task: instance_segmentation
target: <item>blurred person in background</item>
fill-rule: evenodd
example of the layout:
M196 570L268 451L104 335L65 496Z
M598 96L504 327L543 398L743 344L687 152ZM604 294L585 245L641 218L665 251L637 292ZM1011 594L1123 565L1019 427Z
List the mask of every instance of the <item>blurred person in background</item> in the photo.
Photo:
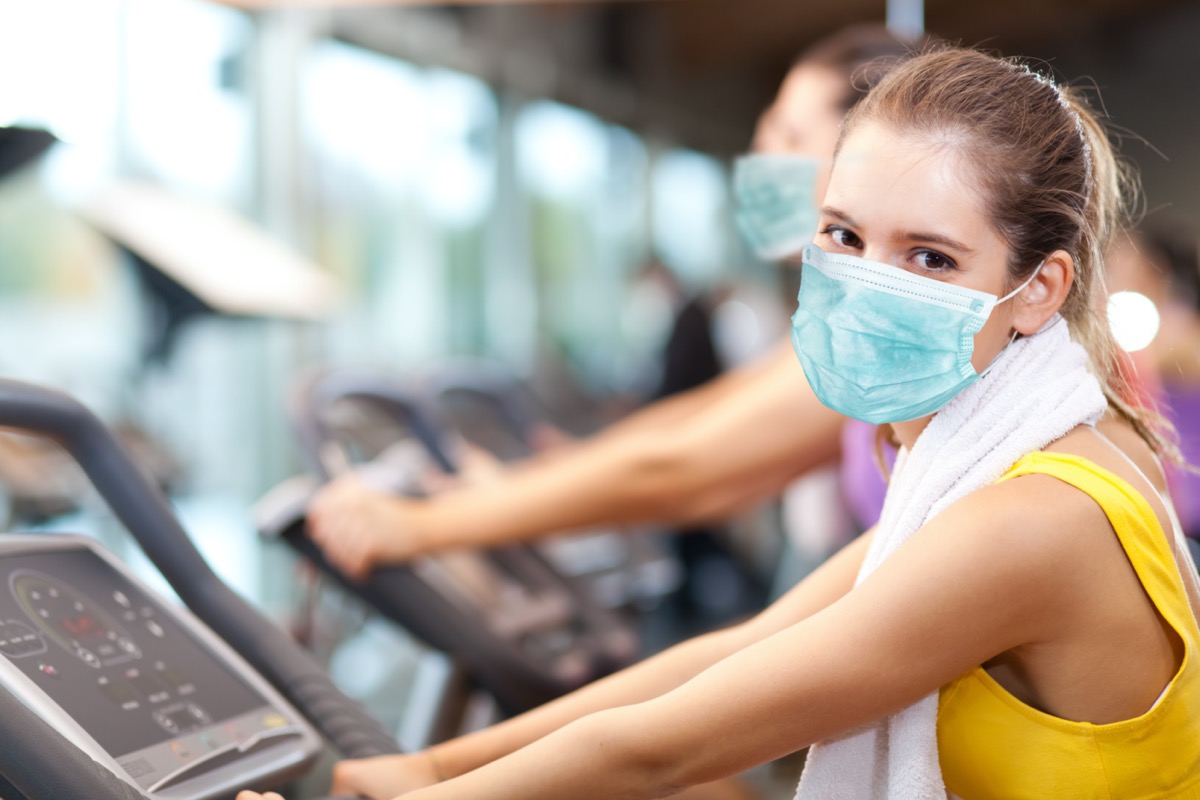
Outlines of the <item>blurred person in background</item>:
M345 573L363 577L377 564L404 561L444 549L494 546L601 524L654 521L685 527L726 517L778 494L800 475L838 461L845 418L822 405L809 388L788 341L758 359L695 386L660 385L660 398L590 438L564 443L515 465L492 465L480 470L483 478L452 484L427 500L382 495L352 475L338 479L317 495L309 511L309 533ZM888 70L913 52L915 43L898 38L879 25L848 27L811 47L792 65L773 102L757 121L751 153L734 167L740 227L758 256L774 261L798 251L816 232L816 205L825 189L842 118ZM725 782L688 791L688 800L716 800L743 796L741 787ZM367 773L359 790L373 797L390 796ZM878 486L869 493L882 503L883 481L876 469L866 477ZM868 451L857 462L874 464Z
M425 500L403 499L378 493L352 475L338 479L317 495L309 514L309 533L334 563L350 576L363 577L377 564L401 562L444 549L493 546L601 524L652 522L686 525L722 518L779 494L790 482L814 468L835 462L840 454L844 417L824 407L813 394L786 341L765 356L695 388L651 404L597 434L491 474L488 480L458 485ZM911 53L914 43L900 40L882 26L849 27L810 47L791 68L770 107L760 116L753 139L753 154L738 161L734 179L741 227L757 254L774 260L798 252L815 232L817 201L824 193L842 118L884 73ZM884 492L877 470L855 478L875 498L862 527L873 522ZM857 463L871 463L869 451Z

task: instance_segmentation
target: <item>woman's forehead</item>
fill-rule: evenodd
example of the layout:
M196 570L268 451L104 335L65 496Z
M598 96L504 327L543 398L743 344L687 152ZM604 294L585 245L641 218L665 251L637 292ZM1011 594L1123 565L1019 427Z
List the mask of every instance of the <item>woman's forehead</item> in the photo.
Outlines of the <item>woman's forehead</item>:
M868 123L857 127L847 135L835 161L826 200L830 205L852 205L859 209L861 214L880 213L907 218L920 217L932 214L984 218L985 207L981 188L961 150L941 143L933 144L919 137L897 133L881 125Z
M834 69L818 65L800 64L792 69L785 78L778 92L775 102L776 108L786 116L800 116L817 112L824 112L840 114L839 104L848 90L845 79Z

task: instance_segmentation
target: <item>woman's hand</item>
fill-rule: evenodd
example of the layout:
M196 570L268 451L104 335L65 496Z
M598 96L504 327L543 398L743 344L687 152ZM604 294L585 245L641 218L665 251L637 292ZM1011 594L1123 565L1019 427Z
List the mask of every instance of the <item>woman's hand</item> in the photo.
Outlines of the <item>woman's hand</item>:
M389 755L363 759L340 761L334 767L330 795L359 797L371 800L388 800L440 782L434 762L427 750L415 754ZM247 790L239 793L235 800L285 800L282 796L274 792L260 793Z
M423 501L389 495L372 488L360 478L350 474L337 479L320 490L314 497L308 509L308 533L329 560L348 577L357 580L365 578L375 566L385 563L404 563L422 554L427 550L417 525Z
M371 800L388 800L438 783L439 779L433 762L427 751L413 754L377 756L372 758L341 761L334 766L331 794L369 798Z

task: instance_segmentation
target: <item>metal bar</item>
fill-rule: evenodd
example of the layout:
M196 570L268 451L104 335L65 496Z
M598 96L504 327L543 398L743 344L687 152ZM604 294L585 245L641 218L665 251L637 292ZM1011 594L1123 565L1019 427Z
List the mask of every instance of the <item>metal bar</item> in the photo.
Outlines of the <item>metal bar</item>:
M901 37L912 38L919 36L924 33L924 0L887 0L886 24L889 30Z

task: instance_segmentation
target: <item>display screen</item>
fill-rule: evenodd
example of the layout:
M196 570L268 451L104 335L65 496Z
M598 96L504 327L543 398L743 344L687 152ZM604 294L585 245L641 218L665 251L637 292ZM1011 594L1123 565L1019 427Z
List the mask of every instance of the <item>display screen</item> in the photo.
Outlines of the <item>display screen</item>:
M115 759L138 752L140 759L148 749L191 733L234 742L279 722L263 698L179 623L159 601L145 594L96 553L81 547L0 555L0 652L79 724Z

